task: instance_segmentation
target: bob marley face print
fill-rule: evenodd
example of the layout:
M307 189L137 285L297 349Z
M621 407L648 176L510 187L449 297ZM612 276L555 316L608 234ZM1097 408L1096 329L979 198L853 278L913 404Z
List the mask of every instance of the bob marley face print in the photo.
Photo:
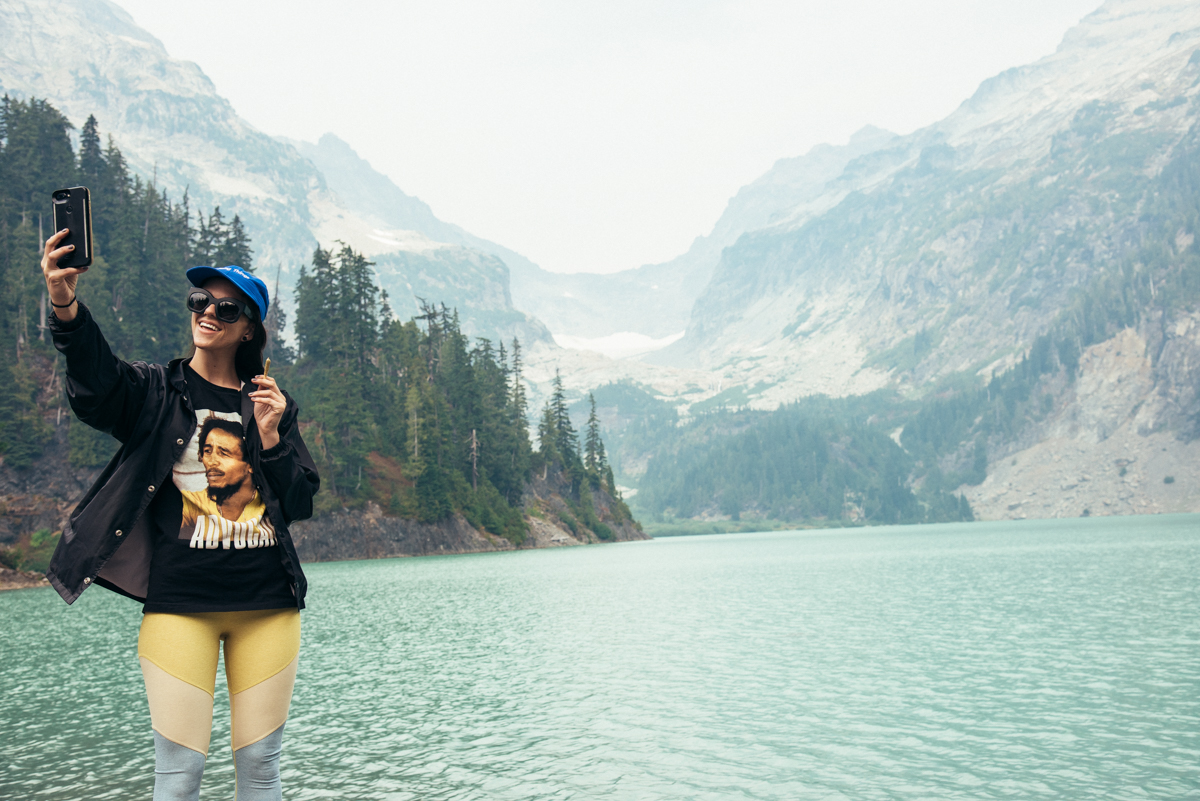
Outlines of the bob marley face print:
M197 419L203 421L173 471L173 479L183 498L183 512L179 538L189 540L189 547L199 549L229 548L239 549L275 546L274 531L265 515L265 507L254 484L253 469L247 461L240 414L198 410Z
M242 511L255 495L251 466L245 461L244 446L240 424L211 416L204 423L199 432L198 456L205 472L208 499L217 505L223 517L236 521Z

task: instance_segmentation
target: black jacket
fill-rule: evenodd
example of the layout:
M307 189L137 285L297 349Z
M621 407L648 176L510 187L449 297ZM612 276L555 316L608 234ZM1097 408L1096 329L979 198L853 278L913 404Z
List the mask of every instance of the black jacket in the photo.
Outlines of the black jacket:
M123 445L73 512L51 559L47 578L69 605L93 582L143 602L148 584L153 535L151 515L144 514L159 487L172 480L171 471L197 426L180 358L164 366L141 362L127 363L115 357L87 308L80 302L76 318L64 323L51 314L49 321L55 347L66 356L66 389L71 407L81 421L116 438ZM281 560L291 581L298 608L303 608L307 584L286 524L310 517L319 480L314 464L302 440L297 423L297 406L289 396L279 427L280 444L264 451L253 417L253 403L247 395L257 386L246 382L241 395L245 440L255 481L276 534Z

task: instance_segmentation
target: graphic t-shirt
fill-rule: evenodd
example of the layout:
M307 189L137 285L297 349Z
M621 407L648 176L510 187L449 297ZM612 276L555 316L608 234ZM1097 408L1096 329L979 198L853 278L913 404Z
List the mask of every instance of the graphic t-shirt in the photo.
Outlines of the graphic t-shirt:
M172 472L172 481L161 488L150 506L156 531L145 611L178 613L269 609L295 606L295 598L283 565L275 534L245 454L240 392L210 384L185 365L186 382L197 419L197 428Z

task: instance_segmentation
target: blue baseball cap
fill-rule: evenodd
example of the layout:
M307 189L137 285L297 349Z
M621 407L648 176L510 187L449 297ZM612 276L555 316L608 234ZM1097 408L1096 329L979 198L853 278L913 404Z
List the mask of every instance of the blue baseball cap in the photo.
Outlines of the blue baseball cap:
M221 277L230 281L249 298L252 303L256 306L260 315L259 320L265 320L267 315L270 301L266 285L262 280L240 267L231 265L219 268L207 266L196 266L187 270L186 275L191 284L198 287L205 281L213 277Z

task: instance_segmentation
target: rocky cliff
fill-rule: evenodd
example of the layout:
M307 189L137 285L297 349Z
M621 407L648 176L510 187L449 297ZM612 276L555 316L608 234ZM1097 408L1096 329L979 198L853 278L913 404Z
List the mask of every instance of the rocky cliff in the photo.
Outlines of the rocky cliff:
M10 548L19 544L29 545L30 537L36 532L61 532L72 508L84 495L102 469L75 469L68 462L68 438L70 425L83 425L71 420L69 411L64 408L61 413L55 413L50 422L55 424L52 438L45 446L43 453L28 469L15 469L0 457L0 548Z
M747 386L750 401L767 406L808 393L853 394L893 384L916 389L950 373L1009 365L1103 267L1136 256L1150 230L1144 215L1169 162L1190 157L1186 138L1198 121L1200 6L1161 0L1110 1L1069 33L1055 55L989 80L949 118L850 161L817 197L796 206L773 225L746 234L724 252L711 281L693 309L685 338L662 354L673 363L718 370L727 382ZM1191 243L1192 231L1170 231Z
M1153 343L1132 327L1084 351L1078 377L1070 383L1059 378L1047 387L1051 400L1047 416L993 456L984 482L966 489L966 495L980 519L1014 519L1095 515L1200 512L1200 440L1181 427L1196 419L1197 367L1200 363L1200 314L1192 313L1179 318L1168 332L1161 357L1155 365ZM1190 379L1177 383L1170 375L1192 374Z

